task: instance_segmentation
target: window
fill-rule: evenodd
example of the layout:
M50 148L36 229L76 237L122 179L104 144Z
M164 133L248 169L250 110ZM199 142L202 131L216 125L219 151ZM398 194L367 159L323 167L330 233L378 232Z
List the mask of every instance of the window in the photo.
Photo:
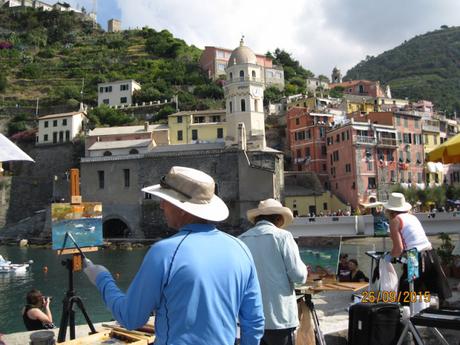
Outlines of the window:
M132 148L129 152L129 154L137 154L140 152L138 150L133 148L133 150Z
M254 71L252 71L252 78L255 79L256 77L256 72Z
M64 140L64 133L65 132L61 131L59 133L59 142L63 142Z
M372 171L373 169L373 163L370 161L367 162L367 167L368 171Z
M129 84L124 84L120 85L120 91L125 91L129 90Z
M320 137L324 137L326 133L326 131L324 127L320 127L319 130L319 135Z
M48 128L48 121L45 121L44 124L44 128Z
M104 183L105 185L104 176L104 171L98 171L97 174L98 172L98 177L99 189L104 189Z
M198 130L194 129L192 131L192 140L198 140Z
M328 208L328 205L326 201L324 204L323 202L323 210L325 210L325 212Z
M53 143L57 143L57 135L58 133L57 132L53 132Z
M217 137L218 139L222 139L223 137L223 128L217 128Z
M104 92L104 87L99 87L99 92L102 93Z
M233 75L231 71L229 74L229 79L232 80L233 79Z
M376 187L376 182L375 177L369 177L368 180L368 189L375 189Z
M127 103L127 97L121 97L120 99L120 103L123 104Z
M414 119L414 127L416 128L420 128L420 121L418 119Z
M298 118L295 119L296 125L299 125L300 123L300 119Z
M218 63L217 67L218 71L225 71L225 64L222 63Z
M399 151L399 161L401 164L404 160L404 156L403 151Z
M340 136L338 133L336 136L336 142L339 143L340 141Z
M334 161L338 161L339 159L339 151L337 150L338 151L334 151L333 154L333 159Z
M322 155L326 155L327 151L326 145L322 145L321 148L321 153Z
M130 170L128 169L123 169L124 179L124 187L129 187L130 185Z
M58 121L57 120L53 120L53 127L57 127L58 123Z
M408 175L408 181L406 182L411 183L412 183L412 174L409 170Z
M105 151L103 154L103 156L111 156L112 155L111 151Z
M421 162L421 154L420 152L416 152L416 161L419 165Z
M240 75L240 79L241 81L244 80L244 72L242 69L239 74Z
M355 189L356 188L356 184L354 181L352 184L352 187L350 188Z
M216 50L217 57L220 58L225 58L225 52L223 51L218 50L217 52Z
M403 143L407 144L411 144L412 142L411 138L411 134L409 133L403 133Z
M396 116L395 119L396 117L396 125L399 126L401 125L400 116Z
M422 173L418 172L420 173L417 173L417 183L422 183L423 182L422 179Z
M404 121L404 127L407 128L408 128L408 117L405 116L403 119Z
M306 157L311 157L310 148L311 147L306 147Z
M326 164L323 164L322 166L322 170L325 171L327 170L327 168Z
M70 141L70 132L71 131L67 130L65 132L65 141L68 141L66 142Z
M220 122L220 116L212 116L212 122Z
M347 129L346 136L346 140L349 140L349 132Z
M232 101L230 101L229 104L229 111L231 114L233 110L232 109Z
M45 134L43 138L43 141L47 142L48 140L48 134Z
M256 112L260 111L257 109L259 108L258 104L258 100L256 98L254 101L254 111Z
M177 123L183 123L183 117L181 116L177 116Z
M194 119L194 123L204 123L205 121L205 117L203 116L196 116Z
M302 150L298 149L296 151L296 156L297 158L301 158L302 154L301 155L301 151Z
M178 141L182 141L183 139L183 132L182 130L178 130L177 133L177 139Z
M396 182L395 171L396 170L390 170L390 178L391 182L394 182L392 183Z
M345 132L342 132L341 135L341 140L344 141L345 141Z
M348 172L346 173L351 172L351 164L346 164L345 167L345 171Z
M364 93L364 86L363 85L359 85L359 93L362 93L360 94Z
M241 111L243 112L247 111L246 110L245 100L243 99L241 99Z
M435 135L433 135L433 139L434 145L437 145L437 136Z
M112 92L112 86L108 86L106 87L105 88L105 92Z
M62 122L62 126L66 126L67 124L67 119L63 119Z
M110 102L109 99L104 99L103 102L103 104L109 105Z

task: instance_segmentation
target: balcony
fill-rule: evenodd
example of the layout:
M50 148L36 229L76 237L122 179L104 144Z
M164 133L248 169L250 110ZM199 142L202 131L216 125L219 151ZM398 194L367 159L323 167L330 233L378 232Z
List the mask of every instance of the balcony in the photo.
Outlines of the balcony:
M361 144L374 145L377 143L377 139L375 137L363 136L358 135L354 135L353 138L353 143L356 144Z
M379 146L394 147L398 147L397 140L396 138L379 138L377 142L378 147Z
M224 82L224 86L228 86L228 85L236 83L249 82L262 84L264 83L263 79L259 78L251 77L235 77L231 80L227 80Z

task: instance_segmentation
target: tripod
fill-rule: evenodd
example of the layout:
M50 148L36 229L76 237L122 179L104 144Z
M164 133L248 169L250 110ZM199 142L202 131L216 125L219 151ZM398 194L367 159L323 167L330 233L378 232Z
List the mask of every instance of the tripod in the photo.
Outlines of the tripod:
M68 271L69 283L69 287L66 293L66 295L63 301L63 307L59 331L58 336L58 343L65 341L66 336L67 326L69 326L70 330L70 340L75 339L75 316L74 305L78 306L83 314L89 327L91 331L90 334L97 333L94 326L89 317L86 311L82 301L80 297L76 296L73 284L74 261L79 254L77 254L71 259L66 259L66 261L62 261L62 264L66 267Z
M305 294L304 297L304 301L311 313L314 325L315 339L316 345L326 345L326 342L323 334L320 328L319 321L314 304L313 303L311 294Z

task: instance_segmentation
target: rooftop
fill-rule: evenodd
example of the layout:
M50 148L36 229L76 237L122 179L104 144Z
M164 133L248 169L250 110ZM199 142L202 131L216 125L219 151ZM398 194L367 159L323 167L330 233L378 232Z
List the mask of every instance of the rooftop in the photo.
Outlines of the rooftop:
M223 109L219 109L217 110L203 110L185 111L181 111L168 115L170 117L178 116L191 115L199 115L218 114L225 114L227 110Z
M116 135L142 133L150 132L155 131L168 131L168 126L164 124L156 124L154 125L149 125L146 132L144 125L135 126L131 126L109 127L102 127L96 128L92 130L88 133L88 137L93 136Z
M86 116L86 113L83 111L79 111L75 112L63 113L58 114L54 114L46 115L39 117L39 120L42 120L54 118L71 117L73 116L80 115L80 114Z
M100 150L118 149L129 148L140 148L147 147L152 144L152 140L148 139L139 139L135 140L128 140L108 141L96 142L88 148L89 151Z

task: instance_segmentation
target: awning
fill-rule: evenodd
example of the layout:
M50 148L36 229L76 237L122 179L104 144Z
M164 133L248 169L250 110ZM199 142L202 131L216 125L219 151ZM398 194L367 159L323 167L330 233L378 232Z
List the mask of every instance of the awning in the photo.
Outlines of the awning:
M29 161L34 162L34 160L17 146L2 134L0 132L0 162L13 161Z

